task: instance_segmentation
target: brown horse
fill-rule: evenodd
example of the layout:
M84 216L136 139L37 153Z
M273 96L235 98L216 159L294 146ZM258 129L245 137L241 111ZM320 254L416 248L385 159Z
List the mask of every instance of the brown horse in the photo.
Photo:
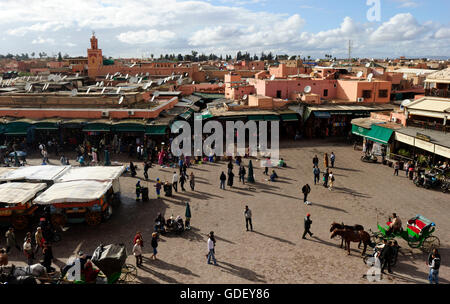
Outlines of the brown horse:
M346 247L348 251L348 255L350 255L350 242L361 242L361 240L364 244L364 248L362 254L363 255L365 254L367 247L371 243L370 238L370 234L364 231L354 231L343 229L335 229L331 234L331 238L333 238L336 236L341 236L345 242L346 243Z
M344 223L341 224L334 222L331 225L330 232L333 232L333 230L338 229L345 229L353 231L363 231L364 229L365 228L361 225L359 225L357 224L352 226L346 225L344 225ZM341 245L340 247L342 248L344 240L341 237ZM359 248L360 248L361 242L359 242L358 247Z

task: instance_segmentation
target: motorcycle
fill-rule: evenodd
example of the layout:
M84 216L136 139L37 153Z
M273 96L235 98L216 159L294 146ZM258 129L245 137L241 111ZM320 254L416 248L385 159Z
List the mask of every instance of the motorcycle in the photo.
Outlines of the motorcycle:
M372 155L363 155L365 156L361 156L361 161L371 163L377 163L378 159L376 156Z
M168 219L166 223L166 227L167 227L166 231L169 232L174 232L177 234L181 234L185 229L183 221L180 217L178 220Z
M450 181L444 181L443 183L442 181L441 188L441 189L443 193L447 193L450 189Z
M423 187L427 189L437 188L440 184L440 182L438 178L437 179L436 174L426 174L422 173L414 179L414 182L417 187Z

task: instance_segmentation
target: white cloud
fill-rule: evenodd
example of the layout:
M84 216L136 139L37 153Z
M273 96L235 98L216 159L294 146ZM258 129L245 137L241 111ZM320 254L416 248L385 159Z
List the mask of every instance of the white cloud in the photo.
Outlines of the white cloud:
M176 33L166 30L160 31L153 29L149 30L135 31L130 31L119 34L117 37L119 41L129 44L138 44L155 43L167 41L172 39L176 37Z
M39 37L36 39L32 40L32 44L54 44L55 42L55 40L51 38L45 38Z
M435 38L440 39L450 39L450 28L440 28L435 34Z
M370 38L373 41L396 41L413 40L418 39L431 29L427 24L419 24L417 20L409 13L399 14L393 17L388 21L382 24L377 30L373 32Z
M415 0L395 0L396 3L397 1L400 5L398 6L401 8L414 8L419 6L419 2L418 4Z
M420 23L410 14L398 14L380 25L376 23L358 23L346 16L338 27L317 32L304 31L306 20L317 17L310 14L299 15L300 8L288 14L261 11L261 4L258 10L253 10L251 4L261 2L257 0L226 0L213 2L204 0L77 0L76 5L68 5L65 0L20 0L10 1L0 0L0 31L6 34L6 43L0 43L0 53L9 52L12 44L18 52L35 51L31 44L38 44L47 51L78 52L79 55L85 55L91 31L95 29L99 42L99 46L107 56L136 56L139 50L156 54L165 53L189 53L194 49L202 53L230 54L239 50L259 54L265 52L314 55L327 53L346 55L348 40L353 40L355 56L374 56L378 54L389 55L398 48L399 52L422 52L426 55L446 54L450 53L450 41L441 42L449 37L448 30L432 23ZM401 5L413 5L409 3L417 0L396 0ZM246 6L238 6L245 2Z

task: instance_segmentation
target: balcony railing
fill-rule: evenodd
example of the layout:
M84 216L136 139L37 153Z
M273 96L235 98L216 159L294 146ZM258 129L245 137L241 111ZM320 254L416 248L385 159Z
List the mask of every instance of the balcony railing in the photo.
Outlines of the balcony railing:
M450 125L444 125L439 123L435 123L423 121L413 120L408 120L407 122L407 126L417 127L419 128L431 130L440 131L445 133L450 132Z
M426 89L425 91L425 95L428 96L433 97L437 97L450 98L450 90L436 89Z

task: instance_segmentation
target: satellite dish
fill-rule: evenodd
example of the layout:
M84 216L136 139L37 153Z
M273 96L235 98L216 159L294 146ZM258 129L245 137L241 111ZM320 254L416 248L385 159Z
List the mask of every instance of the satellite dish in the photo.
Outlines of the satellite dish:
M116 94L119 94L121 89L121 87L119 87L116 92Z
M335 64L333 63L329 66L333 68L334 66L335 68Z
M309 94L310 93L312 89L311 86L306 86L304 89L304 93Z
M109 77L109 73L108 73L105 78L106 79L110 78Z
M320 59L318 58L314 61L316 62L320 62Z
M160 94L160 92L159 91L155 91L153 94L154 97L158 97Z
M89 93L91 89L90 87L89 87L86 92L86 94L90 94Z
M95 86L98 87L99 86L99 82L96 82Z
M71 96L73 97L77 95L78 93L77 89L73 89L71 92Z
M220 81L218 84L219 87L222 87L223 85L222 81L221 83Z
M368 68L369 68L371 64L370 63L366 63L365 67Z
M31 92L33 85L30 85L29 90L28 88L27 92Z
M149 72L145 72L147 73L144 75L149 76Z
M195 82L195 81L193 81L192 83L194 86Z
M407 99L403 101L400 106L400 109L403 110L405 106L409 105L412 101L408 99Z
M361 78L363 76L363 72L361 71L359 71L356 76L359 78Z
M180 63L179 65L178 63L178 67L182 66L182 63Z
M129 74L126 74L125 79L128 79Z
M121 104L123 102L124 98L124 96L121 96L119 99L118 105L119 104Z
M243 97L243 100L247 100L248 96L246 93Z
M99 85L100 87L104 86L104 82L102 80Z
M163 82L163 80L162 79L158 79L157 83L158 85L158 86L162 84Z
M270 78L270 80L273 80L271 81L275 80L276 76L274 75L273 74Z
M371 72L368 76L368 79L366 79L370 82L372 82L373 76L374 76Z
M30 83L26 83L25 88L26 92L27 91L30 89L31 85Z
M106 89L106 87L103 87L102 92L101 90L101 94L105 94L104 93Z

